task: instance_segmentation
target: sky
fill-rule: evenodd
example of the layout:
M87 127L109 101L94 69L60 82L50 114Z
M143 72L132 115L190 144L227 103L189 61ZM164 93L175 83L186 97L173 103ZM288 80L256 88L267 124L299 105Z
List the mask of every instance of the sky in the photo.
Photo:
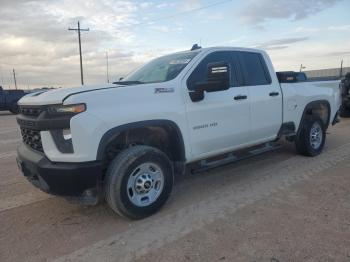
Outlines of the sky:
M85 84L102 84L107 82L106 71L106 52L108 52L110 81L116 80L153 58L176 51L187 50L196 42L203 47L220 46L254 47L266 50L270 55L276 70L299 70L301 64L308 70L336 67L340 67L340 61L344 59L344 66L350 66L350 0L184 0L171 1L149 0L132 1L128 0L0 0L0 84L5 88L14 88L12 69L16 70L18 88L55 87L80 86L80 74L78 40L77 32L67 30L76 27L79 19L82 28L90 28L89 32L82 32L83 63Z

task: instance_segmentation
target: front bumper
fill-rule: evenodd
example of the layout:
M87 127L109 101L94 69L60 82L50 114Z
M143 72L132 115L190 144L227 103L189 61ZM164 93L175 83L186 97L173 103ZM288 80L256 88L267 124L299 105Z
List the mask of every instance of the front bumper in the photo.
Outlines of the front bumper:
M17 151L18 151L17 162L19 167L23 174L33 185L50 194L56 195L77 197L84 196L84 194L91 194L91 192L97 192L102 180L102 163L99 161L76 163L61 163L52 162L41 153L33 150L24 144L21 144Z

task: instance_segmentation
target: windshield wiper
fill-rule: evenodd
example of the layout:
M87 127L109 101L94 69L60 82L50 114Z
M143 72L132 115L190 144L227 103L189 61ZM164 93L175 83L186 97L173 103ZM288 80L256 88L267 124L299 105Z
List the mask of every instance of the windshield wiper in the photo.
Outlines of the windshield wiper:
M144 84L144 82L138 81L116 81L118 82L113 82L113 84L124 85L131 85L140 84Z

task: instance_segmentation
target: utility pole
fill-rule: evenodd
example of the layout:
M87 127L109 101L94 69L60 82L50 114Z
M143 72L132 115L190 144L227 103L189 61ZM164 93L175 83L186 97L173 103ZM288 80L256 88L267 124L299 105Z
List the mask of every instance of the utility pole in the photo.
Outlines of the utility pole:
M82 58L81 41L81 31L89 31L89 28L85 29L81 29L80 27L80 23L78 20L78 28L70 28L67 30L73 31L77 31L78 33L79 46L80 62L81 79L81 84L84 85L83 72Z
M1 77L1 86L4 86L4 82L3 73L4 72L0 71Z
M17 91L17 85L16 76L15 69L13 69L13 74L14 80L15 88Z
M106 69L107 83L109 83L109 64L108 51L106 51Z
M340 78L342 78L343 70L343 59L341 60L340 73Z
M302 70L306 68L306 67L301 64L300 67L300 72L302 72Z

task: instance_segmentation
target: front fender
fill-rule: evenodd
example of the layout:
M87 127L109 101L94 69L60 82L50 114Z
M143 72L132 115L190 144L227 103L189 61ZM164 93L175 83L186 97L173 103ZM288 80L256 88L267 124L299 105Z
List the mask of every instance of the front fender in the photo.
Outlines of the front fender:
M101 160L104 158L104 154L107 147L112 141L118 137L118 135L125 131L140 128L153 126L151 127L166 127L168 126L172 128L176 131L177 140L179 141L180 152L180 156L179 156L182 161L185 161L185 147L183 137L180 129L176 123L170 120L160 119L155 120L148 120L135 122L126 124L112 128L105 132L99 144L96 157L97 160Z

